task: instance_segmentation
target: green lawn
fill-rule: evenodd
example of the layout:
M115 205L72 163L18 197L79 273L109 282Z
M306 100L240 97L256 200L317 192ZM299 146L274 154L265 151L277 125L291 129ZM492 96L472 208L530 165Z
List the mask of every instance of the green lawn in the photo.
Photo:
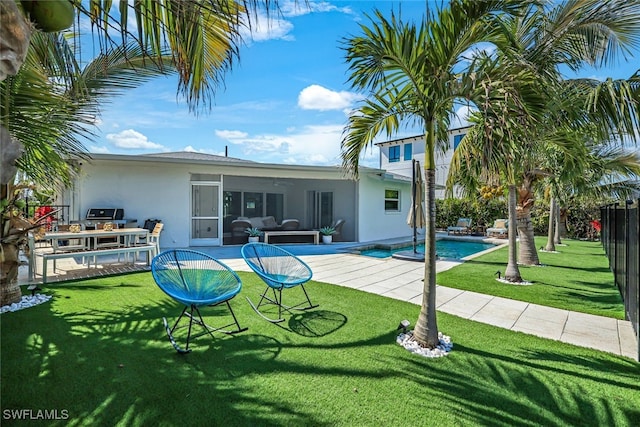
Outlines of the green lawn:
M429 359L414 355L395 343L397 325L402 318L416 322L419 306L351 289L313 282L307 287L313 301L321 304L318 309L293 316L280 326L266 322L253 312L244 297L257 295L263 287L254 274L240 273L245 287L232 303L240 322L250 330L234 336L201 337L195 340L192 353L178 356L164 334L161 317L175 318L181 309L157 288L149 272L126 275L53 285L43 291L54 296L51 301L29 309L1 315L1 387L2 425L29 425L7 419L7 410L27 409L68 411L69 420L43 421L35 425L111 425L340 426L479 425L503 426L640 425L640 365L631 359L522 334L438 313L439 328L454 341L454 350L445 358ZM226 310L206 308L207 321L219 323Z
M472 291L573 311L615 318L624 320L624 307L618 290L614 284L614 277L608 266L608 261L600 242L569 240L563 240L563 244L556 247L557 253L538 252L541 266L518 266L523 280L534 283L529 286L516 286L502 283L496 280L496 271L504 273L508 258L508 248L506 247L468 261L461 265L437 275L437 284L442 286ZM536 237L536 244L538 248L546 245L546 237Z

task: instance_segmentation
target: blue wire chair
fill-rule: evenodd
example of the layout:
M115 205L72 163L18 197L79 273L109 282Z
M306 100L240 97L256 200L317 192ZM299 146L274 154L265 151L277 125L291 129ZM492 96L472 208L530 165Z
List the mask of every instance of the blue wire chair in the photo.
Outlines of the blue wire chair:
M248 328L241 328L229 302L234 297L239 293L242 287L241 281L237 274L226 265L206 254L190 250L167 250L153 258L151 266L153 278L162 291L172 298L185 306L173 327L169 328L166 318L162 319L171 343L179 353L188 353L193 323L199 324L205 331L192 337L195 338L209 333L213 338L213 332L218 331L230 334L244 331ZM226 304L233 318L233 322L224 326L216 328L206 325L198 308L202 306L215 306L224 303ZM173 335L176 329L188 327L185 349L178 345ZM189 319L188 324L177 327L185 314ZM225 328L235 325L235 330L229 331ZM194 319L194 312L198 317Z
M254 310L262 317L271 322L278 323L285 320L282 316L282 310L289 311L293 309L306 310L319 306L312 304L304 286L312 277L312 271L308 265L291 253L277 246L263 243L247 243L240 249L243 258L249 266L268 286L262 294L258 304L254 305L247 296L247 299ZM292 306L282 305L282 290L299 286L304 293L306 300ZM278 307L278 319L273 319L260 312L260 307L269 303ZM269 296L270 290L273 296Z

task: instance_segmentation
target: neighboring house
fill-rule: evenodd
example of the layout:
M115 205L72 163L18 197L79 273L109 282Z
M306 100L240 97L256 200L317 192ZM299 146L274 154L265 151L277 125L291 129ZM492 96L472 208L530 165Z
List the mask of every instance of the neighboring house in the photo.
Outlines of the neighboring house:
M314 229L331 224L335 219L346 219L341 235L344 241L367 241L411 235L406 221L411 202L411 183L409 178L375 168L360 168L358 180L348 179L341 167L308 166L267 164L220 156L189 152L178 152L146 155L122 155L92 154L92 159L78 164L79 174L72 187L59 197L56 203L70 206L70 220L83 220L90 208L124 208L124 219L136 219L132 224L142 225L146 219L160 219L164 224L161 247L215 246L229 243L231 221L240 216L249 217L274 216L279 224L283 219L294 218L300 220L300 228Z
M424 135L409 137L375 144L380 148L380 168L389 172L409 177L412 177L412 159L420 161L421 167L424 167L425 149L425 144ZM459 128L449 130L449 149L443 154L437 152L436 159L436 198L445 198L445 187L450 165L454 151L464 136L469 130L470 126ZM454 195L458 193L454 190Z

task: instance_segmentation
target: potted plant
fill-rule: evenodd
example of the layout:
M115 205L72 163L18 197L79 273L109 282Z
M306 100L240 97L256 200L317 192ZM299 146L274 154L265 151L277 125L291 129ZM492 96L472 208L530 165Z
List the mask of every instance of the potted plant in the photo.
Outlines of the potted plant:
M335 232L335 227L326 226L319 229L319 230L322 235L322 239L323 243L328 244L332 243L332 236Z
M249 235L248 241L251 242L258 242L260 237L264 233L259 229L254 227L252 228L248 228L244 231Z

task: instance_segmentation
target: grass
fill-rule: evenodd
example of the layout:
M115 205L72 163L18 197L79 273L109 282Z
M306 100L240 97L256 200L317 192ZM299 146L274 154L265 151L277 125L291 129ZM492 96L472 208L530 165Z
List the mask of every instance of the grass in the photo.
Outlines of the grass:
M321 306L310 312L293 315L280 326L266 322L253 312L244 297L255 297L264 288L253 273L240 273L244 290L231 302L242 326L250 329L238 335L196 338L192 353L178 356L169 343L162 326L162 316L175 319L181 308L158 289L149 272L52 285L44 291L54 296L51 301L29 309L1 315L1 390L3 425L11 425L5 410L27 409L68 411L69 420L46 421L46 425L98 425L353 426L463 425L522 426L608 425L631 426L640 425L640 365L631 359L522 334L438 313L439 330L453 338L454 350L446 358L428 359L410 353L395 343L398 321L405 318L416 322L419 306L351 289L314 282L307 287L313 301ZM203 313L211 324L228 323L224 309L208 308Z
M518 266L523 280L534 283L529 286L517 286L505 284L496 280L496 271L504 272L508 258L508 247L503 248L467 261L461 266L437 274L437 284L448 287L508 298L546 306L619 319L624 319L624 306L600 242L569 240L563 240L563 245L556 246L557 253L538 252L541 266ZM536 247L546 246L546 237L536 237Z

